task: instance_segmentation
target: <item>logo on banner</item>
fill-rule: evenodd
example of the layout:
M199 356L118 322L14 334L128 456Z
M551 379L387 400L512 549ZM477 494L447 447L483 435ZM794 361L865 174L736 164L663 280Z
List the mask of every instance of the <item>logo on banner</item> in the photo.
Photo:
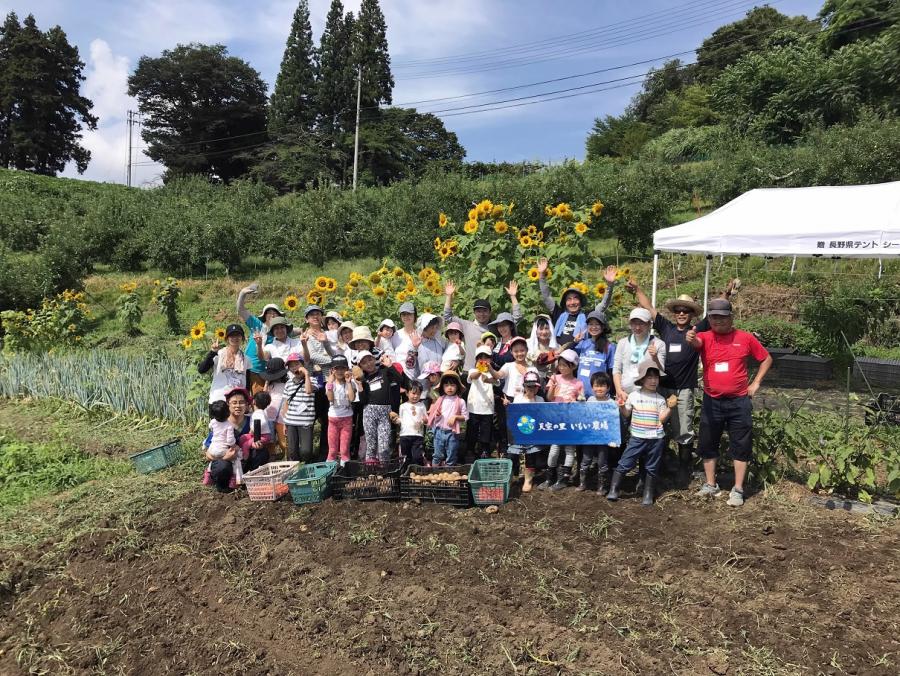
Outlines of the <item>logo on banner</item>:
M534 433L536 421L535 418L526 415L522 415L518 420L517 425L518 430L524 434L529 435Z

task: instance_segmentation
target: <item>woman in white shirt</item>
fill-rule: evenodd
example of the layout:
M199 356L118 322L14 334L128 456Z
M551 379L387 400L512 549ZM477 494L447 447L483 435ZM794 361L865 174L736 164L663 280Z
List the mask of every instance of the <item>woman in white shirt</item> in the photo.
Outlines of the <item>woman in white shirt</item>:
M237 324L231 324L226 329L226 345L219 350L218 342L213 343L209 352L204 359L198 366L198 372L204 374L212 370L213 374L208 403L220 400L224 401L224 393L237 387L242 388L247 387L247 375L250 368L250 361L245 354L242 346L245 336L243 328Z

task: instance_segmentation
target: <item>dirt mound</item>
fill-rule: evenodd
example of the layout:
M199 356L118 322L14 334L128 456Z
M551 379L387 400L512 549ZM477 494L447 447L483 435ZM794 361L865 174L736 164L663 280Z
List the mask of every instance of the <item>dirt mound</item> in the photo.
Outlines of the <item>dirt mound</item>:
M780 494L754 496L741 511L731 510L721 501L702 503L684 493L669 493L651 510L628 498L614 506L593 495L537 493L512 501L496 514L408 503L330 502L302 508L286 502L266 504L200 489L180 500L164 504L139 523L97 530L74 544L63 568L42 569L41 551L29 550L3 564L7 590L1 598L0 674L46 669L53 673L255 674L576 673L896 673L900 534L896 526L810 508Z

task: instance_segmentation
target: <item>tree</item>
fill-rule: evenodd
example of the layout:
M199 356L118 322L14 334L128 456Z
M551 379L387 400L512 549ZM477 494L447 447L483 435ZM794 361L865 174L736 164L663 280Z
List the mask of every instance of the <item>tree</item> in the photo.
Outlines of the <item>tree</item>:
M178 174L202 174L211 179L228 182L246 173L249 158L241 151L266 143L266 86L258 72L243 60L228 55L224 45L189 44L166 50L157 58L141 56L136 71L128 78L129 94L137 97L140 111L146 118L141 136L148 145L147 155L166 166L166 179Z
M315 123L316 113L315 106L316 90L316 54L312 39L312 31L310 23L308 0L300 0L295 13L271 101L269 113L269 133L275 135L290 131L310 131Z
M320 41L319 54L319 76L317 88L317 105L320 127L324 133L333 138L344 129L350 118L350 114L355 105L355 73L352 65L351 52L353 28L352 12L344 16L341 0L333 0Z
M63 170L69 161L74 161L80 174L86 169L91 155L80 143L82 128L96 129L98 119L90 113L94 103L79 94L84 64L80 59L78 49L69 44L65 33L58 25L43 33L39 30L33 16L29 15L20 26L17 15L11 12L6 18L0 33L0 165L52 176Z
M665 62L661 69L650 69L643 83L641 92L635 95L629 106L629 110L639 122L648 122L651 118L655 107L662 103L670 92L677 92L693 81L693 71L692 66L683 64L678 58Z
M819 17L825 27L822 33L823 42L828 48L833 50L861 39L874 37L890 26L900 21L900 5L894 0L826 0L819 13Z
M651 137L649 125L636 119L632 112L618 117L607 115L604 119L596 118L592 130L587 139L586 146L586 159L593 160L602 157L633 157Z
M744 18L721 27L702 43L697 52L697 76L700 80L708 82L712 80L728 66L737 62L745 55L766 49L771 43L771 38L780 29L788 30L803 34L811 34L819 29L819 23L804 16L789 17L768 6L752 8Z
M381 104L391 104L394 82L390 67L390 59L386 35L386 21L377 0L362 0L359 14L356 21L353 39L353 67L361 67L361 105L369 111Z
M428 169L451 170L459 169L465 156L465 150L459 143L455 133L447 131L442 121L432 114L421 114L413 109L401 108L390 108L379 112L377 117L360 128L360 164L364 183L387 184L400 180L420 178Z

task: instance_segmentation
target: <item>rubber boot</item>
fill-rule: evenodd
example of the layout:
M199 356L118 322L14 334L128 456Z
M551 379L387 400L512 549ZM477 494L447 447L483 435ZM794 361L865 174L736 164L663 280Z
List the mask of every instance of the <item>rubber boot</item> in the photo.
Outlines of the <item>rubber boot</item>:
M533 487L533 481L535 472L534 469L526 467L524 471L524 479L522 489L522 493L528 493L532 491Z
M607 496L607 500L612 501L617 501L619 498L619 489L623 478L623 474L617 471L614 471L612 477L611 485Z
M557 473L557 467L548 467L546 471L546 476L545 481L537 487L542 490L547 489L554 485L556 481Z
M576 490L580 492L584 492L587 487L587 481L588 469L584 468L580 470L579 477L579 484Z
M690 481L693 464L693 449L691 445L678 445L679 461L679 470L678 474L680 481L687 483Z
M557 491L567 487L569 478L571 471L570 467L563 466L560 471L556 482L549 488L553 491Z
M654 491L655 477L651 476L648 473L645 478L643 495L642 506L652 506L654 503L655 495Z
M598 471L597 484L598 482L597 493L599 496L603 496L607 494L609 489L609 477L607 472Z

